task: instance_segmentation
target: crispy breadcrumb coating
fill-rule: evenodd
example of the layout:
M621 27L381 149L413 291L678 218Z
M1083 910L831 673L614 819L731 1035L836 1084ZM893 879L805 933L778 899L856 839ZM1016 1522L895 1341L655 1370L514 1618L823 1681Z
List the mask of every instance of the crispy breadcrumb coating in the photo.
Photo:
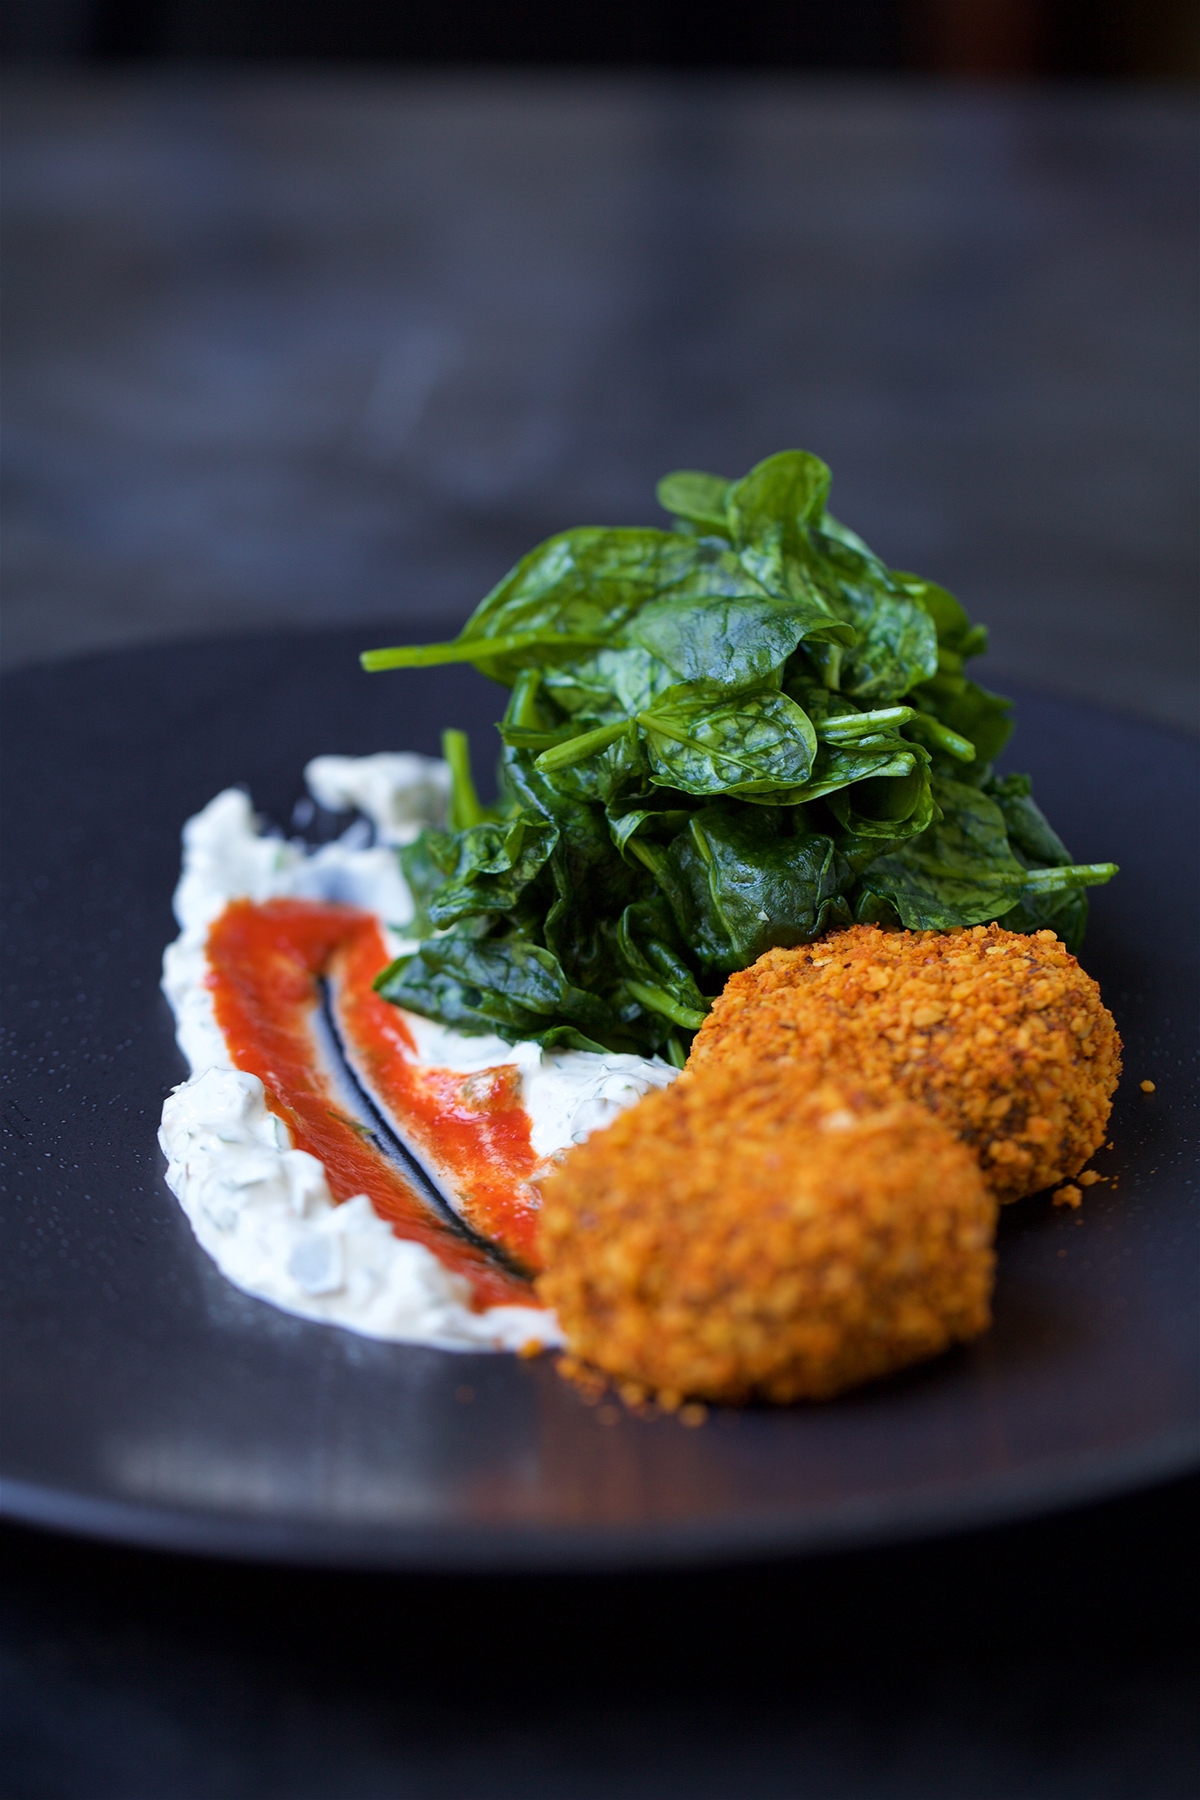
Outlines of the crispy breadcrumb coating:
M731 977L696 1038L683 1079L693 1078L731 1058L790 1059L808 1068L810 1082L850 1077L880 1096L899 1095L927 1106L970 1147L998 1200L1011 1201L1076 1175L1102 1142L1120 1069L1120 1038L1095 982L1048 929L1027 937L992 924L949 933L893 931L858 925L799 949L769 951L750 968Z
M568 1154L545 1184L540 1236L546 1271L536 1283L540 1299L556 1310L573 1354L623 1382L636 1382L676 1407L681 1397L728 1402L820 1398L926 1358L985 1330L989 1323L996 1207L969 1152L925 1111L899 1100L883 1107L848 1083L811 1088L805 1072L789 1063L729 1062L647 1097Z

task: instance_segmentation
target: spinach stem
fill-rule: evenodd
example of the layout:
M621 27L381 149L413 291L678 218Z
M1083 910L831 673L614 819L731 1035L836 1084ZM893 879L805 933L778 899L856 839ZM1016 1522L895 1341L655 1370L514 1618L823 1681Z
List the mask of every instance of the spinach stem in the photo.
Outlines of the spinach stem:
M1062 865L1045 869L1028 871L1024 883L1026 891L1043 894L1105 883L1118 873L1118 865L1110 862L1078 865Z
M628 990L643 1006L670 1019L676 1024L688 1030L695 1031L704 1023L705 1014L684 1006L661 988L626 977L625 985Z
M524 669L515 682L506 717L507 723L518 728L531 729L538 725L536 701L542 678L541 668Z
M910 722L910 729L945 753L960 761L969 763L976 761L976 752L974 744L942 723L931 715L920 711L915 711Z
M445 729L442 734L442 751L451 772L451 797L449 811L449 822L452 830L463 830L483 822L486 814L476 792L471 773L469 741L465 733L454 729Z
M626 839L624 847L634 854L637 858L647 869L657 881L659 877L660 855L656 854L655 850L641 841L635 834Z
M449 642L412 646L401 646L367 651L361 654L360 663L366 672L379 672L393 669L424 667L463 662L473 662L516 653L539 646L561 647L567 651L601 646L605 640L596 637L539 630L489 638L457 639Z
M543 773L549 773L582 761L606 748L630 729L630 721L624 720L575 736L551 747L536 758L535 767Z
M916 715L914 709L905 704L873 711L833 716L814 724L818 740L832 744L851 742L863 736L899 727L912 721Z

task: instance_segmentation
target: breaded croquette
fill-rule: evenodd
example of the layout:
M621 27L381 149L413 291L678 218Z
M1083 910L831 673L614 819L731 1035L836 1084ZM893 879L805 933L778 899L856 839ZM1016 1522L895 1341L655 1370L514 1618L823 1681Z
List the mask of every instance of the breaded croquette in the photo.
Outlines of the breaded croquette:
M1050 930L1022 936L992 924L949 933L894 931L856 925L799 949L769 951L751 967L731 977L694 1041L684 1080L708 1073L727 1059L791 1060L807 1068L809 1082L852 1079L880 1097L901 1096L926 1106L969 1146L997 1199L1009 1202L1076 1175L1102 1142L1120 1069L1120 1038L1096 985Z
M727 1061L667 1090L654 1092L571 1152L545 1184L540 1236L546 1271L536 1283L541 1301L555 1308L573 1354L613 1376L668 1396L730 1402L821 1398L936 1354L989 1325L996 1205L968 1151L924 1110L900 1100L883 1107L847 1083L811 1088L804 1071L787 1062Z

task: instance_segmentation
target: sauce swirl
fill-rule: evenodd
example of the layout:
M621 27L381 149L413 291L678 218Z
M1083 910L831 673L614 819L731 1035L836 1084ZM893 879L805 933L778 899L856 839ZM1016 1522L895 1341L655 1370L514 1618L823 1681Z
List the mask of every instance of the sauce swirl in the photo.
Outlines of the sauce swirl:
M206 947L214 1011L234 1065L262 1080L272 1109L287 1123L296 1145L323 1162L331 1193L339 1203L363 1192L400 1237L420 1242L470 1284L474 1307L531 1303L529 1283L497 1265L431 1209L414 1185L365 1136L361 1125L341 1110L321 1063L312 1021L320 1000L319 981L328 972L335 985L335 1012L361 1079L417 1151L428 1144L445 1177L462 1173L454 1188L468 1222L531 1263L536 1225L536 1193L525 1182L535 1163L514 1070L503 1068L468 1076L416 1066L402 1014L374 993L370 983L389 958L376 918L356 907L277 898L263 903L232 900L210 928Z

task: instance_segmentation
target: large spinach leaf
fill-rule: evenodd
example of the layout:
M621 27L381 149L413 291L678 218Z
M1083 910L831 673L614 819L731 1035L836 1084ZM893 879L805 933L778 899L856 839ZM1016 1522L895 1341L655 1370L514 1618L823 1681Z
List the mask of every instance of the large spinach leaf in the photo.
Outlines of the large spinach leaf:
M672 690L638 718L647 751L651 781L693 794L753 797L802 786L808 778L816 752L816 734L810 720L797 704L779 691L766 691L715 702L707 696Z
M439 1018L467 1034L498 1033L512 1041L529 1040L598 1050L619 1030L615 1013L596 995L573 986L551 952L516 935L478 938L467 932L451 931L425 942L416 954L394 961L377 979L375 986L384 998L404 1008Z
M850 909L844 897L849 873L827 835L805 831L792 835L790 815L780 809L739 810L723 804L698 810L668 848L651 859L658 881L673 910L682 937L704 967L727 973L746 966L769 948L807 943L834 925L850 923Z
M871 863L863 878L863 890L893 904L903 925L913 929L947 929L995 920L1019 902L1025 883L1025 870L1009 846L1003 815L996 803L974 787L942 778L933 783L933 795L942 814L919 838Z
M526 889L542 869L557 844L558 830L551 822L520 815L505 821L486 821L458 834L455 844L455 860L442 885L425 900L425 915L433 929L444 928L476 912L509 912L518 906Z

